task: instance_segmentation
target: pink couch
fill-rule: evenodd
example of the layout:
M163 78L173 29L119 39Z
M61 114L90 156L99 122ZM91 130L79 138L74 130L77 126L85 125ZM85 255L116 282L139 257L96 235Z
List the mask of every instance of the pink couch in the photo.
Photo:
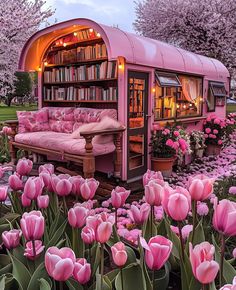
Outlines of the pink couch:
M116 143L120 137L120 133L125 129L122 127L116 130L112 129L98 132L94 131L83 133L81 133L81 139L74 139L71 133L77 129L82 125L86 123L99 122L103 117L108 116L113 119L117 119L117 111L113 109L71 108L73 107L46 107L34 112L17 112L18 122L18 129L11 143L11 147L12 157L15 158L15 148L22 149L50 156L55 156L60 159L74 161L83 166L86 171L84 175L93 175L95 168L95 156L105 155L116 151L117 147ZM103 138L92 138L96 135L112 135L116 138L106 138L107 142L103 143ZM120 146L120 142L118 142L118 146Z

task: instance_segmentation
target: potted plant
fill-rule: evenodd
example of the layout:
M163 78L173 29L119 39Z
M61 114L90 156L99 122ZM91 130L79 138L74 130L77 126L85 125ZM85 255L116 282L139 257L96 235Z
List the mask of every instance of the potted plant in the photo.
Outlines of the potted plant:
M206 146L205 143L205 139L204 132L200 131L192 131L191 135L190 136L191 146L195 156L199 158L202 158L203 156L204 150Z
M226 124L226 120L224 119L219 118L214 115L212 115L207 117L206 121L204 123L204 134L206 147L206 151L205 152L206 156L217 155L219 155L224 141L225 140Z
M167 126L163 128L154 128L153 132L152 130L151 145L150 143L151 149L151 155L152 153L151 160L152 170L157 171L161 171L164 177L168 177L171 175L174 162L179 152L185 153L188 149L188 145L185 139L183 139L180 133L180 127L175 127Z

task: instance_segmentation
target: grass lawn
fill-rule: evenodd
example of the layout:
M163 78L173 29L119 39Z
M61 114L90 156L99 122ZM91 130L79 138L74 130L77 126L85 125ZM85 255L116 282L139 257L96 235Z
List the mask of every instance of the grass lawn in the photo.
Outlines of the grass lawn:
M7 120L11 120L16 119L16 111L23 111L36 110L37 107L35 105L29 106L30 105L22 106L13 106L9 107L2 105L0 105L0 122L3 121Z
M227 107L227 114L234 112L236 112L236 104L228 104Z

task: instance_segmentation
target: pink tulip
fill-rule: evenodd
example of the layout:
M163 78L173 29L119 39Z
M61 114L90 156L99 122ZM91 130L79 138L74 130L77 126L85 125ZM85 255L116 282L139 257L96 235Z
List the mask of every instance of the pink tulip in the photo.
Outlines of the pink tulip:
M72 186L72 193L77 196L80 196L81 192L80 194L80 189L81 185L84 181L84 179L80 176L72 176L74 177L70 177L69 180L71 182Z
M131 205L131 207L128 213L132 221L137 224L143 224L148 218L150 211L150 207L147 203L143 203L139 209L136 205Z
M84 226L85 225L87 216L88 216L89 210L82 206L83 205L77 204L75 206L68 211L68 220L70 225L74 228L80 228Z
M40 165L38 170L39 172L39 174L43 172L46 173L50 174L50 175L54 174L54 165L52 164L43 164L45 165Z
M229 189L229 193L235 195L236 195L236 186L231 186Z
M12 249L18 247L20 243L20 239L22 234L23 233L19 230L14 229L9 231L4 231L2 234L2 239L4 246L8 249Z
M118 242L111 247L111 248L113 260L115 264L119 267L120 267L124 266L126 262L128 257L124 243L120 242Z
M81 184L80 189L82 198L85 200L93 199L94 196L99 185L99 182L93 178L89 179L85 179L83 183Z
M205 200L212 194L213 190L213 180L203 175L198 175L194 177L190 177L188 182L189 186L189 192L191 196L192 200L201 201Z
M95 216L89 216L86 221L86 225L94 230L95 235L95 239L97 242L104 243L108 241L111 235L112 231L112 227L114 223L114 217L110 215L111 216L106 215L108 214L104 212L100 214Z
M0 186L0 202L1 202L5 201L7 197L8 187L9 186Z
M193 226L191 225L186 225L181 229L183 240L187 240L187 239L189 236L190 232L192 232L193 228ZM179 228L175 226L171 226L173 225L170 226L172 231L177 235L179 236Z
M45 222L41 212L39 211L32 211L28 213L26 212L24 213L20 221L20 224L22 232L26 240L39 240L42 238L44 231Z
M191 208L191 198L189 192L185 189L181 187L176 187L175 191L170 188L165 188L165 191L163 196L162 205L167 215L168 215L173 219L177 221L180 221L185 220Z
M45 255L45 266L48 273L54 280L59 281L65 281L69 279L72 275L74 270L74 263L76 262L76 258L74 253L71 249L66 247L59 249L56 247L50 247L47 251Z
M21 176L27 176L29 174L33 167L33 162L31 160L24 158L22 159L20 159L17 164L16 168L16 172Z
M161 204L162 199L164 191L162 186L157 183L156 182L155 180L151 180L145 187L145 200L149 205L154 206L160 206Z
M11 135L12 133L12 129L10 127L4 126L3 127L1 132L6 135Z
M91 265L88 263L87 263L86 259L82 258L78 259L77 259L74 265L73 277L81 284L85 284L90 280L91 274Z
M193 248L192 244L190 242L189 247L190 260L192 268L192 269L194 276L197 280L203 284L208 284L214 281L219 270L219 266L218 263L213 260L214 258L215 249L214 246L207 242L201 242L203 243L197 245Z
M69 180L65 178L61 178L58 176L53 176L52 179L52 185L53 189L56 193L57 195L62 196L66 196L70 194L72 189L72 185L70 181Z
M153 237L149 240L148 245L144 238L140 237L140 242L142 246L145 250L145 261L149 269L154 270L158 270L162 268L162 267L168 259L170 255L172 248L173 245L171 241L166 238L162 236L156 235L158 236Z
M47 172L44 171L40 173L39 176L43 181L44 185L47 189L50 193L51 192L53 191L52 182L52 176Z
M236 290L236 275L233 280L232 284L227 284L220 288L219 290Z
M31 205L31 199L27 198L27 196L23 193L21 196L21 202L23 207L30 207Z
M221 233L227 236L235 236L236 234L236 222L235 224L236 216L236 203L225 199L220 201L218 205L216 207L213 216L213 225L216 230Z
M25 184L24 188L24 192L23 192L28 199L34 200L38 199L36 198L41 195L43 190L44 185L43 180L39 177L29 177Z
M39 256L43 251L45 247L45 246L42 245L42 241L40 240L36 240L34 241L35 245L35 254L33 248L33 243L34 242L30 241L26 243L26 247L24 253L24 257L25 255L27 259L34 260L38 258Z
M95 233L93 229L94 228L88 227L90 226L86 226L82 229L81 236L81 237L84 243L87 244L92 244L95 240Z
M23 184L22 180L21 180L19 175L16 173L14 173L14 174L10 176L8 180L9 184L9 186L10 186L12 190L16 191L24 189L23 188Z
M124 206L126 200L130 194L131 191L129 190L127 190L123 187L121 187L117 186L116 188L112 190L111 195L111 202L113 207L117 209Z
M158 172L152 171L148 169L146 173L143 176L143 186L147 185L148 184L150 180L157 180L160 185L164 185L164 182L163 177L161 172L159 170Z
M47 208L49 204L49 196L47 195L42 195L37 197L37 202L38 208L43 209Z

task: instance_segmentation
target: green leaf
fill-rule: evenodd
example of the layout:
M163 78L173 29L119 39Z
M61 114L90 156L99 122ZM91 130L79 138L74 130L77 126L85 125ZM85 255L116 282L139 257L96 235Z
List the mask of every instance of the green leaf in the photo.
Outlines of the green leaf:
M6 276L4 275L3 274L0 278L0 289L3 290L5 289Z
M201 288L201 284L196 280L194 276L193 275L190 283L189 290L200 290Z
M43 290L51 290L52 289L50 285L47 280L43 279L45 278L41 278L37 281L39 282L39 286L40 288L38 289Z
M61 225L55 232L50 240L46 246L46 250L47 249L50 247L55 245L61 238L65 231L65 230L67 223L67 219L65 219L65 220Z
M20 261L15 257L8 251L8 254L12 262L13 267L13 271L12 272L13 276L17 281L21 290L26 290L28 286L30 280L30 276L31 276L28 270L22 262Z
M128 290L132 289L139 290L147 290L146 285L146 283L143 275L142 274L142 270L139 264L132 264L127 267L122 269L123 283L123 290ZM122 290L121 275L121 273L119 273L116 278L115 280L115 284L116 290Z
M227 283L231 284L233 280L234 276L236 276L236 269L225 259L224 258L223 265L223 279L226 285ZM220 266L220 262L221 256L220 251L221 251L219 246L217 244L215 240L214 235L212 235L212 240L215 247L215 259L219 264Z
M152 223L151 221L151 217L150 219L151 214L150 214L148 219L145 224L143 228L143 236L147 242L150 238L156 235L157 235L157 229L156 225L154 221Z
M155 271L155 280L154 285L155 285L154 289L157 290L164 290L168 287L169 281L169 269L168 264L167 262L164 266L164 268L157 271Z
M91 261L92 271L92 276L94 276L99 266L100 262L100 248L98 244L95 244L91 249L91 258L90 256Z
M181 252L179 252L180 246L180 241L177 235L171 230L169 222L168 222L165 217L164 221L165 219L165 226L168 238L173 242L172 254L173 254L175 258L180 259L179 253Z
M109 279L112 284L118 274L119 273L119 269L115 269L112 271L108 272L105 276Z
M81 285L75 280L71 278L70 279L66 281L66 285L68 286L69 290L82 290L84 289L82 285Z
M202 223L202 220L200 220L196 227L194 235L193 246L197 245L195 244L200 244L200 243L205 241L206 239L205 240L205 235ZM192 235L193 233L191 232L186 243L187 252L189 248L189 242L193 241L192 240Z
M112 290L112 286L110 280L107 278L109 277L103 276L103 280L102 289L101 286L101 276L100 274L96 274L96 288L94 289L98 290ZM91 288L93 289L95 288Z
M0 278L0 289L3 290L18 290L19 288L19 286L16 280L13 276L13 275L9 273L9 274L2 275Z
M132 263L136 263L137 261L136 256L134 250L130 247L126 246L126 250L127 254L128 258L127 256L127 261L125 265L126 266Z
M44 262L42 262L36 269L31 278L28 286L27 290L40 290L40 285L39 280L40 278L45 279L49 279L48 273L47 272L45 268Z
M6 274L12 272L12 266L10 258L8 255L2 255L4 254L0 255L0 275Z

